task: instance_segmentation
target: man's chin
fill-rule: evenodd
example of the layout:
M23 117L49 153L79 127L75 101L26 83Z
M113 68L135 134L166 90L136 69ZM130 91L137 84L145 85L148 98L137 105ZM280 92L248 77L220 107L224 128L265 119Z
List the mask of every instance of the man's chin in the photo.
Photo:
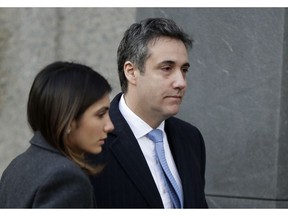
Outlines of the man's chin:
M179 109L171 109L173 110L168 110L170 111L166 113L166 116L167 118L177 115L179 111Z

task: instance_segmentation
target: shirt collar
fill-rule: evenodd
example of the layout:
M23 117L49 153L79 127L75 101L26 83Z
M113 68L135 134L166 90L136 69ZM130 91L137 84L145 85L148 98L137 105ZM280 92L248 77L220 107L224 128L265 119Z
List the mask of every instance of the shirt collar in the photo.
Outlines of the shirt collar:
M138 139L144 136L152 130L154 129L149 126L149 125L133 112L127 105L124 98L124 94L122 94L119 104L119 109L123 116L126 120L128 124L133 132L136 139ZM164 133L164 120L159 126L157 129L159 129L163 131Z

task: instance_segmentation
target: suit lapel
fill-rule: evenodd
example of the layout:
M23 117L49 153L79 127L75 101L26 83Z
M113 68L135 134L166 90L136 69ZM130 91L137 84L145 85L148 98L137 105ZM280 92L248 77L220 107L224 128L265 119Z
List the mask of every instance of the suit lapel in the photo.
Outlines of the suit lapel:
M197 182L195 182L195 176L197 176L195 173L196 168L195 163L191 163L191 157L195 158L188 149L191 149L186 145L193 145L192 140L186 140L185 138L186 136L183 131L179 128L177 123L173 122L173 118L169 118L171 119L166 120L165 129L170 147L173 157L175 163L181 180L184 198L184 208L191 207L192 202L195 202L195 197L192 195L196 192ZM189 166L186 164L189 163Z
M121 95L119 93L111 103L110 114L112 120L115 127L115 130L112 132L116 137L112 144L111 142L110 148L111 152L121 165L131 180L146 200L149 205L155 207L163 208L162 200L158 191L152 175L139 145L132 131L119 110L119 102Z

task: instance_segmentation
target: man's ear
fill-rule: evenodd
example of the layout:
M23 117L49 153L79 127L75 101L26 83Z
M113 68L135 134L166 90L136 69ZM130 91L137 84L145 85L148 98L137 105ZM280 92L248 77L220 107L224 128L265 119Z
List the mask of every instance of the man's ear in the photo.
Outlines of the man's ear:
M124 65L124 72L127 79L129 83L134 84L136 84L136 78L137 68L132 62L128 61L126 61Z

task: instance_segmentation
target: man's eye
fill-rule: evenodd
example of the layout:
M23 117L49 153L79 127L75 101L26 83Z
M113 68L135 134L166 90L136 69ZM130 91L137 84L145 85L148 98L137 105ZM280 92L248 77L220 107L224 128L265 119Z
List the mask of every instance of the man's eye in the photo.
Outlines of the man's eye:
M182 72L184 73L186 73L190 70L187 69L183 69Z
M162 70L165 71L169 71L173 68L172 67L166 66L167 67L162 67Z
M183 67L182 72L185 73L189 72L189 68L184 68Z

